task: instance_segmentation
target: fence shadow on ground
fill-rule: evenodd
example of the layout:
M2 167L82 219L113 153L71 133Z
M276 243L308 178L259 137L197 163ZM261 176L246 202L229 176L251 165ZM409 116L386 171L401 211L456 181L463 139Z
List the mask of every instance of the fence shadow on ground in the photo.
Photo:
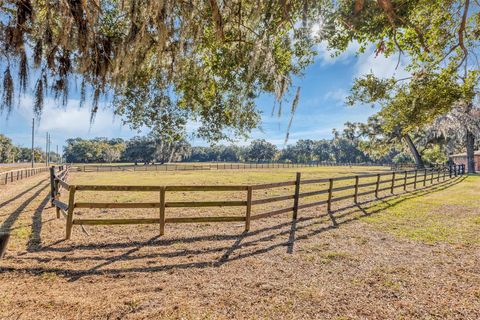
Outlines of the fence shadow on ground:
M16 200L20 198L24 195L26 194L40 185L47 180L45 179L46 180L42 180L33 186L25 190L11 198L1 203L0 202L0 207L6 206L7 205Z
M117 242L105 244L73 244L69 246L56 246L64 240L58 241L47 246L30 248L35 254L50 253L69 253L79 249L88 251L103 250L123 249L127 251L108 257L100 254L96 255L49 257L28 256L29 254L20 255L15 259L26 259L44 263L51 262L102 261L92 267L82 270L58 267L0 267L0 272L27 272L32 274L53 273L67 278L71 281L75 281L85 276L108 275L114 276L129 273L163 272L174 269L185 269L219 267L230 262L267 253L281 247L286 247L286 253L293 253L295 243L310 238L373 214L378 213L395 206L407 200L419 197L429 193L441 191L446 189L463 181L467 177L461 176L439 184L397 194L380 197L375 201L370 201L352 205L313 216L303 217L293 220L239 234L233 234L167 238L156 236L144 241ZM145 265L134 267L104 268L118 262L135 261L145 259L189 257L224 252L219 258L205 261L165 264L160 266L151 266ZM145 247L166 248L171 245L178 244L198 243L204 241L234 241L232 245L213 247L205 245L202 249L184 249L171 252L158 252L133 255ZM265 246L261 244L280 239L280 242ZM248 249L260 244L260 248Z
M27 251L30 252L36 251L41 248L41 233L43 225L46 222L55 220L53 218L46 221L42 221L42 215L45 208L49 202L50 198L50 195L46 195L39 205L35 210L32 216L31 230L31 234L28 243L27 247Z
M3 220L2 224L0 226L0 232L9 232L21 214L25 212L25 208L41 194L48 186L48 184L46 184L40 188L36 191L26 200L17 208L9 214L7 218ZM34 186L35 187L30 188L23 192L23 194L28 192L41 185L45 181L41 181L41 182ZM15 197L11 199L15 199Z

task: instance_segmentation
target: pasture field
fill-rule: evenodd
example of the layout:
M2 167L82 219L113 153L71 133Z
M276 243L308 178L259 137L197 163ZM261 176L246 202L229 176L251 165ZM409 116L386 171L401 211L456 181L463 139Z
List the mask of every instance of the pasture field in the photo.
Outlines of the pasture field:
M7 163L9 164L0 163L0 172L2 172L20 169L27 168L31 168L31 163ZM45 163L37 163L36 162L35 167L44 167L45 165Z
M158 236L158 225L98 226L74 227L71 240L65 241L65 218L56 219L55 211L48 203L49 184L45 173L8 186L0 186L0 231L11 231L12 236L5 259L0 261L0 318L11 319L45 318L56 319L143 319L147 318L210 319L426 319L476 319L480 317L480 176L459 177L431 187L340 210L334 205L332 215L325 215L325 205L300 210L296 222L287 214L254 221L249 232L244 232L244 223L166 224L165 236ZM383 167L312 167L310 168L165 172L73 172L69 180L71 184L139 185L229 185L266 183L295 180L295 172L302 172L302 180L385 171ZM136 202L158 200L157 192L96 192L78 192L79 201ZM158 209L79 209L74 212L82 217L157 217ZM167 199L209 200L244 199L244 192L179 193L167 193ZM243 208L167 208L166 216L229 215ZM255 191L254 199L291 192L290 187ZM313 184L301 191L314 190L325 186Z

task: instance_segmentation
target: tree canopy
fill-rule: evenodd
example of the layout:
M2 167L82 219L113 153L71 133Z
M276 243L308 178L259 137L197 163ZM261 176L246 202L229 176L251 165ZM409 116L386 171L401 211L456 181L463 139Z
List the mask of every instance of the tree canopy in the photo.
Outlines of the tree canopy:
M314 40L310 31L312 24L320 19L323 11L322 1L305 1L237 0L233 1L201 0L190 1L156 0L93 0L83 1L61 0L16 0L0 2L0 53L5 66L2 108L9 110L13 104L15 84L12 75L14 65L18 70L18 89L25 90L29 75L35 76L35 113L41 114L44 94L50 90L65 102L72 90L72 75L79 75L81 99L83 101L87 92L92 92L92 117L98 109L99 98L103 94L112 96L115 110L134 128L166 120L160 116L162 109L175 108L182 119L194 119L202 124L196 134L212 141L224 138L226 130L237 135L244 135L258 124L259 116L253 100L262 92L272 92L278 101L282 100L292 83L292 76L297 75L312 61ZM38 74L28 72L31 64L38 70Z
M194 0L188 1L118 0L5 0L0 3L0 57L4 70L1 108L8 111L12 108L15 90L25 91L28 81L35 84L35 112L40 116L43 106L43 98L49 90L65 103L78 77L81 103L89 92L92 96L92 119L96 113L101 95L111 98L114 110L133 128L144 126L159 128L163 135L156 139L169 144L182 140L189 120L201 123L195 134L211 141L218 141L232 134L237 137L245 136L259 123L260 115L254 100L263 92L274 94L279 109L292 85L292 78L298 75L313 61L318 43L323 42L336 54L343 52L353 43L359 43L361 52L373 46L377 55L398 55L398 66L403 61L409 76L401 79L395 78L382 79L368 73L355 81L348 103L372 103L380 105L383 135L403 138L408 144L415 158L419 158L411 137L462 102L471 107L478 92L479 69L480 7L478 1L466 0L339 0L259 0ZM291 110L295 113L300 91L297 87ZM467 131L469 149L473 146L472 133ZM18 77L11 76L16 70Z

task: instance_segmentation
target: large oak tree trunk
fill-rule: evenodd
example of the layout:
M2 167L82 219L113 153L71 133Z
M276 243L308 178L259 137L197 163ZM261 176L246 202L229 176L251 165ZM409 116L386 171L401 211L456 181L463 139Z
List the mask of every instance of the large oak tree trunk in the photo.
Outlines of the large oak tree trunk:
M171 151L170 154L169 158L169 162L172 162L176 151L176 149L174 145L170 144Z
M467 161L467 172L470 173L475 173L475 164L474 151L475 139L474 135L471 131L467 130L466 135L466 141Z
M416 165L418 169L422 169L424 168L424 164L420 154L417 149L408 133L403 136L405 137L403 137L406 142L415 161Z

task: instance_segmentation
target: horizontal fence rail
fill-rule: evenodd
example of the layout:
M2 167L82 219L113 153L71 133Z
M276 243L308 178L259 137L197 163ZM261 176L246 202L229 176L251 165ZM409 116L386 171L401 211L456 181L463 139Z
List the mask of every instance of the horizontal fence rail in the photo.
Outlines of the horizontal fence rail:
M0 185L4 185L28 178L32 176L36 175L40 173L48 172L50 169L49 167L40 167L36 168L24 168L18 169L2 172L0 172Z
M281 163L277 162L263 163L249 163L245 162L237 163L225 163L220 162L216 163L205 164L191 163L176 163L156 164L134 165L76 165L75 170L83 172L103 172L126 171L184 171L207 170L230 170L253 169L289 168L317 167L322 166L381 166L392 167L392 164L362 163L348 163L326 162L293 163Z
M379 197L379 193L387 192L392 195L430 186L456 177L465 174L465 165L453 165L433 168L396 171L330 178L301 180L301 173L296 173L296 179L290 181L252 185L168 186L126 186L92 185L72 185L67 183L68 174L71 170L71 166L59 167L59 173L55 173L55 168L51 167L51 201L57 212L57 219L62 212L66 218L66 238L70 239L73 225L112 225L135 224L158 224L160 235L164 235L166 223L245 222L245 230L249 231L251 221L288 213L292 213L293 220L297 218L299 210L322 205L326 205L328 214L332 211L332 204L349 199L353 200L353 204L359 204L359 197L375 196L362 203L374 201ZM123 203L117 202L79 202L75 200L76 193L82 191L109 192L159 192L158 201L150 202ZM158 216L153 218L105 219L76 219L73 212L76 208L143 209L158 209ZM206 208L209 207L243 207L243 215L192 217L166 217L166 208ZM179 192L186 194L190 192L217 192L220 191L231 191L242 192L246 200L208 201L167 201L168 194ZM253 191L279 188L294 187L293 193L284 195L277 195L266 198L253 199ZM254 211L256 206L281 202L292 201L285 207L259 212ZM64 190L69 191L68 202L62 202L59 197ZM302 191L302 186L313 185L315 190ZM310 199L323 194L326 199ZM338 185L339 181L347 185Z

